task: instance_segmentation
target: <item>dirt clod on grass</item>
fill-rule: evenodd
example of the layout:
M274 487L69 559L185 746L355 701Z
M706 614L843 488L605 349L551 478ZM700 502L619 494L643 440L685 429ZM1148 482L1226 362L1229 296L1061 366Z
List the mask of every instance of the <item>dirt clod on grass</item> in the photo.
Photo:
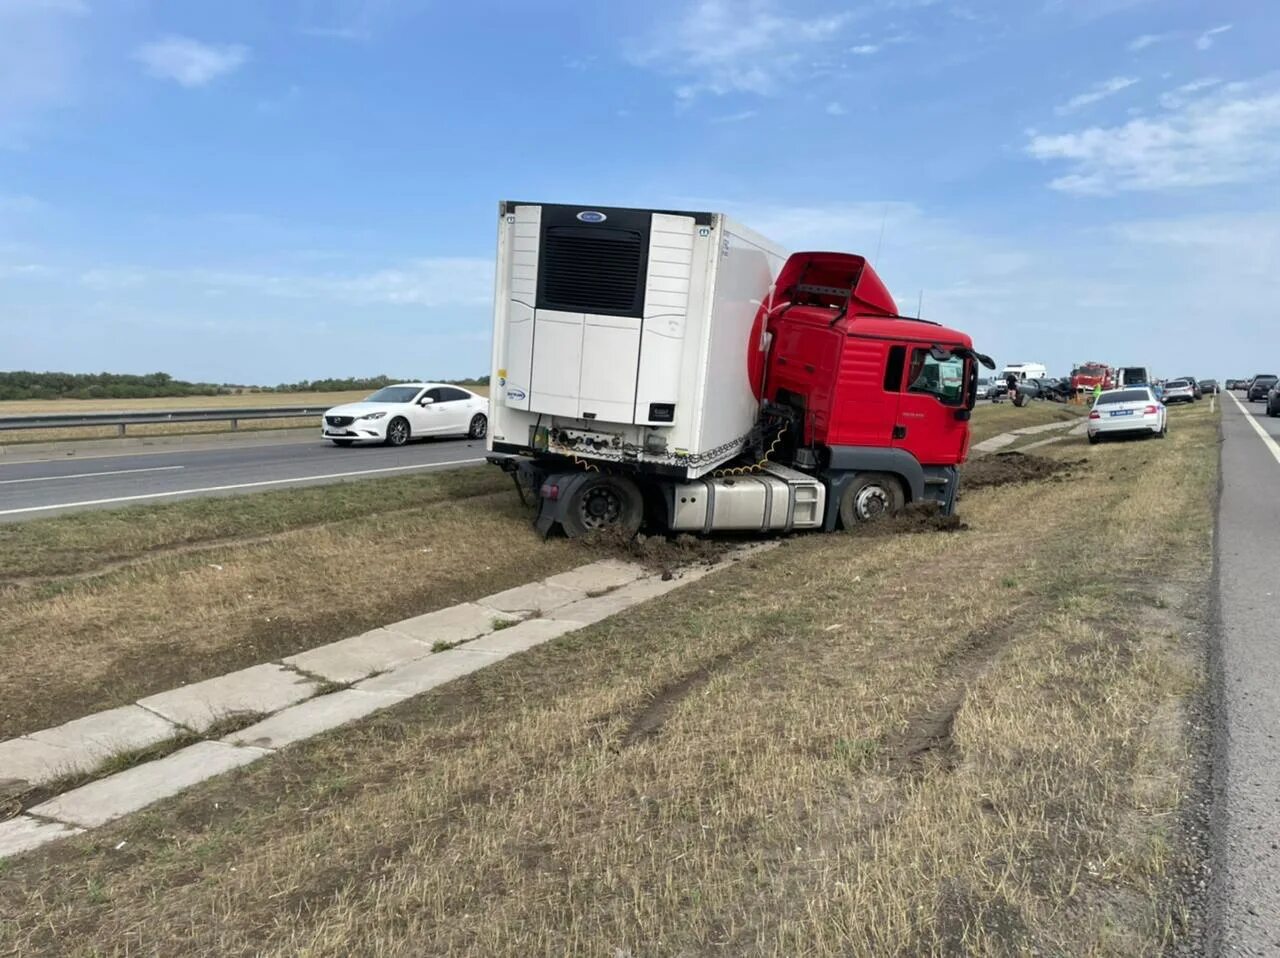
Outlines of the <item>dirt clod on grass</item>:
M690 535L667 536L638 534L630 539L620 530L603 530L586 535L581 541L586 550L594 554L636 562L655 572L660 573L665 581L673 577L676 570L682 567L701 564L712 565L721 560L734 543L724 539L703 539Z
M990 455L971 460L961 469L961 489L971 491L976 489L1052 479L1068 479L1071 468L1081 464L1085 460L1059 460L1018 452L1009 452Z

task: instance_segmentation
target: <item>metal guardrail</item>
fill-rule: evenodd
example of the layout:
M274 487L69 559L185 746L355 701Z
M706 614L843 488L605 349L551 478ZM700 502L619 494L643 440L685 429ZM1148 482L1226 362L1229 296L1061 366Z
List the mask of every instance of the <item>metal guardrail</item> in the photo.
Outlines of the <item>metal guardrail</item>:
M11 430L77 428L96 426L113 426L117 428L117 435L124 436L129 425L196 422L230 422L232 431L238 429L241 420L319 417L331 406L320 406L201 409L123 413L93 413L68 415L0 416L0 431Z

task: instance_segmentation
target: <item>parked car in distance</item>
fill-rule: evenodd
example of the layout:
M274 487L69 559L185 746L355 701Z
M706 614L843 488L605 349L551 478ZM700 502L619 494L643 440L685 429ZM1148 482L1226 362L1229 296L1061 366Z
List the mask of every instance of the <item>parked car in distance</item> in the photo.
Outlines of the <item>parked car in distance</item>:
M1248 402L1265 401L1270 391L1277 383L1279 377L1269 374L1262 374L1255 377L1251 381L1247 391L1247 398Z
M1192 376L1179 377L1189 383L1192 389L1194 400L1200 400L1203 396L1203 392L1196 377Z
M1180 402L1194 403L1195 399L1194 390L1190 381L1183 379L1168 380L1164 385L1162 401L1167 405Z
M1108 437L1121 438L1152 435L1161 438L1167 435L1167 409L1157 398L1149 386L1119 389L1103 392L1094 404L1087 421L1088 440L1093 445Z
M1267 397L1266 414L1270 417L1280 417L1280 382L1277 382L1268 393Z
M977 379L975 394L975 398L980 399L990 399L994 386L993 380L987 377L981 377Z
M464 436L479 440L487 434L489 406L488 399L463 388L444 384L420 382L389 385L380 389L364 400L331 408L323 416L322 437L339 446L349 446L358 442L374 442L401 447L412 438L447 435Z
M1212 379L1199 381L1199 384L1202 394L1208 394L1213 395L1219 393L1219 387L1217 381Z

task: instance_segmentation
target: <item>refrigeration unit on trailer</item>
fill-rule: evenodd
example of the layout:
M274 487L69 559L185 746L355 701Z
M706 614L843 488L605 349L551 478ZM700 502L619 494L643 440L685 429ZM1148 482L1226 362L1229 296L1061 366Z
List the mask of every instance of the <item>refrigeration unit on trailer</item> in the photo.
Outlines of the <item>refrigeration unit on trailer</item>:
M537 491L539 530L563 529L569 536L611 527L633 532L645 520L666 530L699 532L834 529L900 510L908 502L933 501L947 514L954 508L958 466L967 455L978 363L993 367L961 332L899 314L891 296L866 259L852 254L819 252L791 254L722 214L507 202L500 205L489 457Z

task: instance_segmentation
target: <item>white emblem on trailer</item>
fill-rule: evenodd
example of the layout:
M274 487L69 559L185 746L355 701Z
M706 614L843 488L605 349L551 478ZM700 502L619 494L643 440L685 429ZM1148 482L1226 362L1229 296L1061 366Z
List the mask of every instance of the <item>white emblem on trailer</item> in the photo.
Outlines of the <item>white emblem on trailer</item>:
M606 214L598 211L590 210L578 212L576 219L586 223L599 223L604 222L607 218Z

